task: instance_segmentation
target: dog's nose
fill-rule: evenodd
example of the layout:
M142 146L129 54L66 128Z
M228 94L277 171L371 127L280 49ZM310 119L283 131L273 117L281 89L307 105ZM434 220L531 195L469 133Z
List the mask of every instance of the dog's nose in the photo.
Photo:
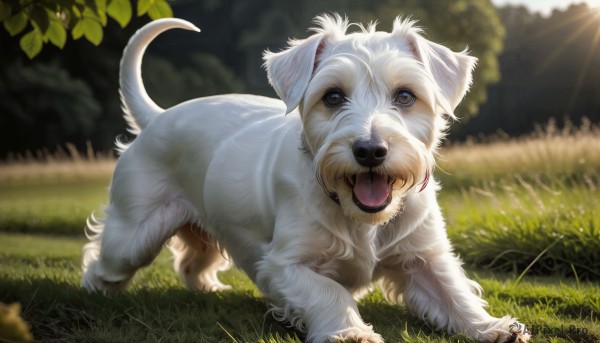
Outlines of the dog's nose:
M381 164L385 160L388 150L388 146L386 142L375 138L371 138L369 139L359 139L354 142L352 146L352 149L355 160L361 165L367 167L375 167Z

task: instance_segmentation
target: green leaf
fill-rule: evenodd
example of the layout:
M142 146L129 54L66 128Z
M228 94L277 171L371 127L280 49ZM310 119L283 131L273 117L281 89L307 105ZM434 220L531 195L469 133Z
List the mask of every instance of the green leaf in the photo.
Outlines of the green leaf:
M71 31L72 36L74 40L76 40L80 38L84 35L84 26L81 22L85 19L81 19L77 21L77 22L73 27Z
M162 18L171 17L173 16L173 12L170 6L167 2L166 0L155 0L148 10L148 14L150 18L154 20Z
M101 25L98 19L89 17L84 17L75 24L72 30L73 39L78 39L83 36L94 45L99 45L103 38L103 30Z
M57 19L51 20L49 27L44 36L44 38L48 39L52 44L62 49L66 42L67 34L64 26L61 21Z
M130 21L132 16L132 9L130 1L118 0L114 0L109 3L107 7L107 11L108 15L118 22L123 29Z
M37 27L43 35L48 29L50 24L49 14L43 7L38 5L34 5L30 14L30 20L34 26L38 26Z
M24 11L20 11L13 15L4 22L4 26L11 36L14 36L22 31L26 26L28 21L27 16Z
M87 17L85 16L94 18L98 20L102 26L105 26L107 22L106 9L106 1L100 0L86 0L86 7L83 9L82 16Z
M153 5L154 1L155 0L140 0L138 1L137 10L137 15L140 16L141 16L147 12L149 8Z
M86 39L96 46L100 44L103 38L103 30L101 25L97 22L92 22L94 23L90 23L89 27L86 29L85 34Z
M36 56L42 49L43 44L43 40L41 32L37 29L33 29L33 30L24 35L20 40L20 45L21 49L25 52L30 59Z
M75 4L69 9L75 18L80 18L82 17L82 13L85 9L85 7L81 5Z
M10 5L6 3L2 2L0 2L0 21L3 21L9 18L12 12L12 9Z
M97 13L99 12L99 8L98 3L96 0L85 0L85 2L86 8L95 13Z
M107 1L105 0L93 0L95 1L97 10L96 13L100 20L102 26L106 26L107 22ZM130 2L127 0L119 0L122 2Z

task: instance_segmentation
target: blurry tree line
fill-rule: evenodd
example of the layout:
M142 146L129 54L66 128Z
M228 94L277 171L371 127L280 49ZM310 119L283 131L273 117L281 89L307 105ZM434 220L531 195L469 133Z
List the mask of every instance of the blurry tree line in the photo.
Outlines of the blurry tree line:
M453 137L462 138L468 135L486 135L495 133L500 130L514 136L531 132L536 124L545 124L550 118L554 118L560 126L567 120L576 124L581 122L582 117L586 117L596 123L600 123L600 8L590 9L585 3L574 5L563 11L555 10L548 18L529 12L526 7L510 6L500 8L498 12L506 31L505 48L499 59L501 80L488 88L488 99L480 108L478 115L454 132Z
M304 38L316 15L327 12L346 14L354 22L378 21L380 30L389 30L393 19L399 14L410 15L424 27L428 38L458 51L467 47L480 60L474 78L474 86L457 112L462 118L461 124L453 126L454 136L502 127L508 133L524 131L535 121L543 122L548 117L563 117L567 108L573 118L583 115L598 119L600 96L597 88L599 73L598 48L589 57L586 53L599 44L590 44L589 30L598 29L599 20L582 30L580 21L572 20L554 29L548 28L585 9L579 7L556 13L546 20L521 8L506 7L497 12L489 0L444 1L440 0L332 0L325 2L318 0L297 1L287 0L177 0L170 2L175 17L189 20L202 29L201 34L176 30L164 33L150 46L144 58L143 75L148 92L157 103L165 108L195 97L231 92L243 92L274 96L262 67L262 52L266 49L277 51L285 46L288 37ZM69 141L83 149L89 140L95 149L104 151L112 148L115 136L126 134L118 92L118 66L123 47L135 30L147 22L149 18L132 18L132 22L124 28L114 21L107 21L102 42L98 47L84 40L68 41L62 50L52 46L45 47L32 61L21 51L16 40L0 29L0 160L10 152L22 152L46 147L51 149ZM560 41L570 46L556 53ZM589 60L589 66L580 77L581 66ZM548 112L541 101L551 101ZM580 92L573 93L574 85L579 85ZM494 128L485 126L493 119ZM543 64L548 55L554 57ZM583 33L571 37L574 31Z

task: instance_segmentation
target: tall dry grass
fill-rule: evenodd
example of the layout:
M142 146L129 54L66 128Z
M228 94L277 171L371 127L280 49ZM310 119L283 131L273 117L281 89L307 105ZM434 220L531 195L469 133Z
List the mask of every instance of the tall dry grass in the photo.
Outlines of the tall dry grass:
M600 172L600 126L593 124L588 120L583 120L582 124L577 127L567 123L564 128L558 129L554 121L550 121L547 125L538 127L533 134L518 138L509 138L505 136L496 136L484 142L472 140L462 143L454 144L442 149L438 161L438 169L436 174L447 188L457 187L482 186L482 184L520 177L529 180L540 180L551 183L553 179L565 180L572 178L597 183Z
M64 149L59 146L56 151L51 153L45 148L34 153L28 152L23 155L15 154L10 154L6 160L0 162L0 182L7 183L32 182L39 182L44 183L48 182L76 180L101 179L109 178L114 168L116 159L115 155L112 152L104 153L95 152L88 142L86 153L80 153L73 144L66 144Z

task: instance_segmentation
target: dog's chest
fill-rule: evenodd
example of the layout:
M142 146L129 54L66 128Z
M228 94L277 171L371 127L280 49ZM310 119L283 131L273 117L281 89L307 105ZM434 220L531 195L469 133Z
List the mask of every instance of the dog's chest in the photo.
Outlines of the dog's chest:
M377 264L377 260L372 248L368 247L367 249L354 249L350 257L326 257L314 262L311 266L314 271L322 275L334 280L348 289L357 289L368 286L372 280L373 272Z

